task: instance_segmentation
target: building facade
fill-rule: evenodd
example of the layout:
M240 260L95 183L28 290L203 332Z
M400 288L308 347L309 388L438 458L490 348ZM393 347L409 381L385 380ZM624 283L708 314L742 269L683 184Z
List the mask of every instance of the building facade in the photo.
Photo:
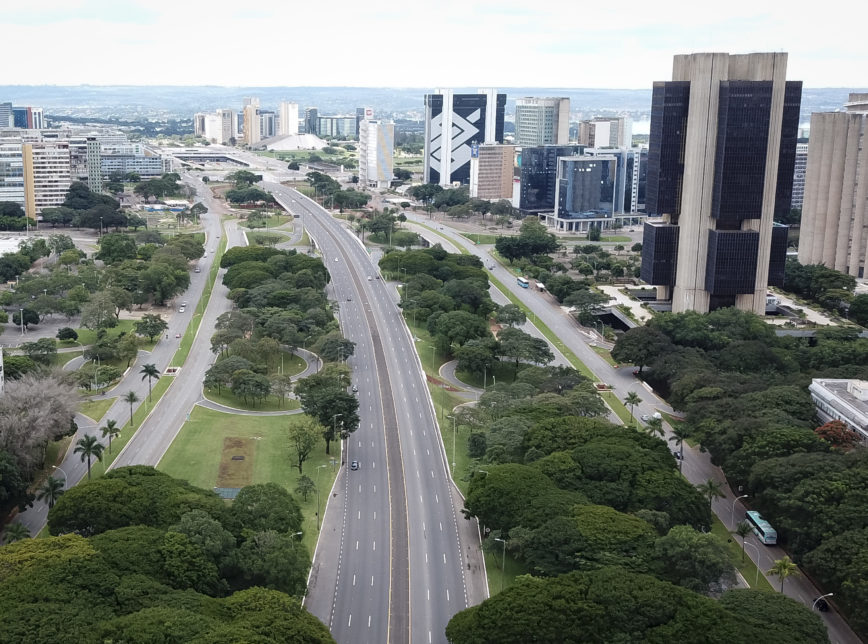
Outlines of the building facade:
M93 192L100 193L102 190L101 144L97 136L86 136L86 144L87 184L89 189Z
M259 120L258 106L252 104L248 104L243 108L244 126L244 143L249 147L251 147L259 142L261 138L261 128Z
M515 146L511 145L489 144L471 145L470 172L469 191L472 198L484 199L494 201L512 198L515 157Z
M318 126L318 108L314 107L305 108L305 132L311 134L317 134Z
M848 379L812 379L809 390L817 411L817 415L822 423L838 420L844 423L852 430L858 433L863 443L868 443L868 381Z
M620 116L616 117L599 117L589 120L580 121L578 131L578 143L590 147L614 147L619 148L632 147L632 123L629 116Z
M299 112L298 103L286 101L281 101L279 107L278 132L281 135L297 135L299 132Z
M359 183L364 186L374 188L388 188L393 178L394 123L375 120L362 120L360 124L359 139Z
M0 102L0 129L14 127L13 107L11 102Z
M558 159L562 157L571 157L580 155L585 147L577 145L558 146L550 145L545 146L522 148L520 160L520 173L521 181L520 186L519 209L526 214L554 213L556 205Z
M798 259L801 264L821 264L858 278L866 277L866 256L868 252L868 130L868 94L850 94L850 100L845 106L847 112L813 113L811 119L811 135L805 180Z
M797 143L796 150L791 204L791 208L801 210L803 206L809 144L807 143Z
M71 183L69 143L64 140L38 143L24 143L22 148L25 194L25 213L29 217L35 220L44 208L59 206L65 201Z
M489 144L502 142L506 96L491 89L479 90L478 94L455 94L450 90L439 90L425 96L424 182L448 186L454 184L469 184L470 177L471 144Z
M319 137L329 137L345 139L357 138L358 134L356 116L318 116L317 121L317 126L315 132Z
M260 110L259 109L258 114L260 126L260 138L262 139L275 137L277 133L277 116L274 111Z
M25 203L24 170L23 166L22 143L20 139L0 139L0 202L10 202L15 203L24 208Z
M658 287L658 299L671 301L673 313L691 310L702 312L730 306L764 315L767 285L782 285L786 250L786 227L774 225L775 216L789 212L790 207L802 82L786 81L786 53L730 55L721 52L675 56L672 81L653 83L646 212L657 219L645 223L641 273L642 280Z
M565 97L551 98L540 98L526 97L516 99L515 112L515 144L518 146L565 145L569 143L569 125L570 99Z

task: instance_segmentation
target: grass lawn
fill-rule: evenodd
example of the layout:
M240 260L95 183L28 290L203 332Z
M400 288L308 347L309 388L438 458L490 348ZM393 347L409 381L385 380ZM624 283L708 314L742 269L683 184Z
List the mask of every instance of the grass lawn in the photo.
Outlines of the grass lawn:
M301 238L294 246L310 246L311 242L310 238L306 229L304 231Z
M256 220L264 222L268 224L267 228L273 228L281 226L293 220L292 215L273 215L266 217L256 218ZM243 219L238 221L238 225L246 228L250 228L249 221L248 219ZM266 226L257 226L253 229L266 231Z
M115 327L107 329L107 337L116 337L123 332L134 333L134 321L125 319L119 321ZM85 328L78 328L76 331L78 335L78 342L84 345L89 345L95 343L97 339L97 332L93 330ZM60 346L77 346L76 343L60 343Z
M472 241L476 244L493 244L496 242L497 236L492 234L466 233L461 233L463 236Z
M612 358L611 353L608 349L596 345L591 348L599 355L608 363L613 366L617 366L619 364Z
M611 243L628 242L632 241L630 237L626 236L618 235L613 236L601 237L601 242Z
M605 402L609 405L617 416L625 425L629 425L631 422L631 414L621 399L616 396L614 392L607 391L605 392L601 392L601 396Z
M475 387L482 388L485 386L491 386L499 380L508 383L513 383L515 374L514 363L507 363L496 361L493 368L486 373L479 374L461 371L456 371L457 378L462 382ZM519 371L524 367L531 365L519 365Z
M288 233L272 230L266 231L255 230L247 232L248 241L254 245L273 245L285 241L288 236Z
M243 399L236 396L228 389L222 388L219 394L216 389L210 388L204 388L205 397L209 400L235 409L259 411L283 411L297 409L301 406L298 400L289 398L285 399L281 406L278 400L273 394L269 396L259 404L252 401L246 403Z
M494 540L494 536L490 535L485 541L484 552L486 568L490 597L513 585L517 576L529 573L521 563L517 561L507 552L504 566L503 553L503 544Z
M774 592L775 590L761 572L758 576L757 567L748 555L744 557L744 563L742 563L742 547L736 535L730 534L725 526L717 516L713 516L713 523L711 532L720 538L727 546L731 561L740 572L746 581L753 589ZM752 550L748 541L748 554Z
M77 351L58 353L52 356L50 360L50 365L54 367L62 367L74 358L81 356L83 352L81 350Z
M118 398L115 397L111 398L92 400L87 400L80 403L79 408L80 413L92 419L95 423L99 423L109 408L110 408Z
M159 464L158 469L178 478L188 480L191 484L207 489L215 488L221 473L221 462L225 462L224 447L237 451L250 447L245 452L245 461L250 460L244 467L249 469L249 480L253 483L275 482L290 491L299 503L304 516L303 541L312 554L317 538L317 494L310 495L306 501L294 492L299 476L297 469L292 467L293 458L286 432L288 425L302 416L243 416L218 412L197 406ZM324 511L326 499L336 475L340 457L338 445L334 444L331 457L326 455L323 442L304 465L304 472L319 485L321 506L320 511ZM224 468L224 476L237 474ZM332 467L331 458L336 459L336 465Z

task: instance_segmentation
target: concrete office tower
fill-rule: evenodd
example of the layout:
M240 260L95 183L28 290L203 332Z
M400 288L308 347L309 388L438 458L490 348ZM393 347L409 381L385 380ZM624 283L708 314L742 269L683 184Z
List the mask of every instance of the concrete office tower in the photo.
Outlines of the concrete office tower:
M671 300L673 313L691 310L702 312L730 306L764 315L767 285L782 285L786 250L786 226L774 226L774 217L788 212L790 205L802 82L786 81L786 53L730 55L723 53L701 53L675 56L672 82L654 82L649 152L646 211L661 220L645 223L641 273L642 280L658 287L658 298Z
M278 133L281 135L297 135L299 132L298 124L299 118L299 111L298 104L294 102L281 101L279 107L279 128Z
M481 90L476 94L455 94L450 90L437 90L432 94L425 95L425 117L424 169L423 182L448 186L454 183L467 184L470 179L470 168L471 144L494 143L502 142L506 96L490 89Z
M38 143L26 143L22 145L25 195L25 211L27 216L34 219L47 207L60 206L65 200L71 183L70 172L70 154L68 141L54 141Z
M0 202L10 202L15 203L24 208L25 202L24 176L22 150L22 143L20 139L10 138L8 139L0 139Z
M245 106L243 111L244 121L244 143L249 147L254 145L260 141L261 137L261 129L258 109L255 105L251 104Z
M13 108L11 102L0 103L0 129L12 127L14 126Z
M470 173L469 191L472 198L484 199L494 201L512 198L515 151L515 145L484 144L471 146Z
M516 131L515 144L519 146L538 146L551 144L564 145L569 144L569 122L570 98L540 98L526 97L516 99L515 114L515 125Z
M206 120L208 115L205 113L199 112L194 114L193 118L194 132L195 136L206 136Z
M810 144L805 181L798 259L801 264L821 264L859 278L865 277L866 259L868 252L868 94L850 94L845 112L815 113L811 116Z
M362 120L360 125L359 138L359 181L361 185L374 188L388 188L391 184L393 177L394 123L375 120Z
M629 116L621 116L617 117L599 117L579 122L578 143L591 147L632 147L632 122Z
M276 115L273 111L259 110L258 113L260 125L260 138L270 138L275 136L277 132L276 127Z
M797 143L796 148L795 164L793 182L791 205L791 209L802 209L804 196L805 182L809 144L807 143Z
M230 109L217 109L216 114L220 123L220 138L219 142L223 144L228 144L232 138L237 138L237 116L235 111Z
M87 184L89 189L93 192L99 193L102 192L101 152L101 145L99 140L96 135L91 135L86 137L86 143L87 155L86 159L87 175Z
M319 120L318 109L315 107L310 107L305 109L305 115L304 119L305 123L305 131L309 134L319 134L318 130Z
M253 106L258 109L260 106L260 102L259 98L255 97L243 97L243 107Z

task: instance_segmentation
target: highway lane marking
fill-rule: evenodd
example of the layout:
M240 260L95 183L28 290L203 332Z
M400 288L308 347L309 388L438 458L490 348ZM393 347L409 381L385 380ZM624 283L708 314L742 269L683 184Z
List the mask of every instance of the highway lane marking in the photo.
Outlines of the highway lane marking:
M371 615L369 615L368 618L368 628L372 627L371 626Z
M374 585L374 577L372 574L371 581L371 587L375 586Z
M439 524L440 531L444 531L443 530L442 522L438 522Z
M348 620L348 629L351 625L352 620L352 616L350 613Z
M356 548L354 549L358 550L359 548L359 542L360 541L356 540Z
M356 584L356 576L357 575L353 574L352 585L355 586Z
M443 555L443 563L446 564L447 562L446 558L446 554L444 552Z
M358 490L361 495L362 489L362 488L361 484L359 484L358 489Z
M374 483L373 488L373 492L376 493L376 486Z
M372 550L375 551L376 549L376 542L374 539L373 543L373 547Z
M375 510L373 513L373 519L376 520L376 514L377 514Z
M447 601L450 601L450 595L448 587L446 590L446 595Z

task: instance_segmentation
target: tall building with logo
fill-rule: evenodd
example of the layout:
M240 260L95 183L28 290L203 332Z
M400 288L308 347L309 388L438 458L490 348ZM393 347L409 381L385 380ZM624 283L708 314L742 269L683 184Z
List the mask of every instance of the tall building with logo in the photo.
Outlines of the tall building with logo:
M360 122L359 141L359 183L364 186L375 188L389 188L393 177L394 123L370 119L365 119ZM371 110L369 116L374 116Z
M802 82L786 81L787 53L758 53L750 54L700 53L675 56L672 81L653 83L646 212L657 219L645 223L641 272L642 280L658 287L658 299L670 300L673 312L693 311L704 312L730 306L764 315L767 286L783 284L787 227L774 225L775 216L788 212L790 207Z
M25 195L25 211L27 216L35 220L45 207L59 206L65 201L71 182L71 172L69 143L65 141L46 141L39 143L24 143L22 148Z
M476 94L454 94L452 90L439 90L425 96L424 182L448 186L454 183L468 184L470 180L471 143L502 143L506 94L498 94L494 89L482 89Z
M868 94L852 93L845 105L846 112L814 113L811 118L810 141L805 180L798 259L801 264L822 263L828 267L859 278L866 277L866 259L868 255Z
M516 99L515 112L515 142L517 146L565 145L569 143L569 125L570 99L565 97L545 98L524 97Z
M297 135L299 132L299 112L298 103L286 101L281 101L279 106L278 133L281 135Z

